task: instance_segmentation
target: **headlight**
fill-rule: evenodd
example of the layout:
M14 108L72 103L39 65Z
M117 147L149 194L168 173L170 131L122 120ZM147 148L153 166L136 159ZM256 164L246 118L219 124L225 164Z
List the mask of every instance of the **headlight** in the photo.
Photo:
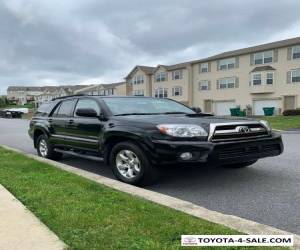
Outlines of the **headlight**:
M159 124L161 125L157 125L157 127L161 133L176 137L192 137L207 136L207 132L200 126L196 125L176 124Z
M273 130L272 129L269 123L270 122L264 121L266 120L261 120L260 123L266 127L266 128L269 132Z

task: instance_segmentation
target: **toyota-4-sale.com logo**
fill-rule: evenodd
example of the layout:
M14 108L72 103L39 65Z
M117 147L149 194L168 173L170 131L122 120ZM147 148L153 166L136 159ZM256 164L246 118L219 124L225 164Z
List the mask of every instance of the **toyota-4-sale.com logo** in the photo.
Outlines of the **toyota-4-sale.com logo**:
M293 235L181 235L181 245L184 246L293 246Z

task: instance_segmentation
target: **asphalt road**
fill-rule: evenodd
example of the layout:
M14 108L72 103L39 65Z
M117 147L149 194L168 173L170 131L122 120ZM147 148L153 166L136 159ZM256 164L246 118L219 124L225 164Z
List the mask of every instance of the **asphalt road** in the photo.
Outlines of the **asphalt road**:
M198 168L194 167L178 168L169 168L164 171L164 175L159 183L147 188L149 189L189 201L212 210L234 215L276 227L288 231L295 233L300 234L300 133L283 134L285 150L282 155L274 158L267 158L259 161L250 168L233 170L218 168ZM24 120L0 119L0 144L4 144L16 148L20 149L28 153L36 153L33 147L32 142L27 133L28 121ZM88 170L110 178L114 178L109 168L100 163L78 158L66 157L60 161L75 167Z

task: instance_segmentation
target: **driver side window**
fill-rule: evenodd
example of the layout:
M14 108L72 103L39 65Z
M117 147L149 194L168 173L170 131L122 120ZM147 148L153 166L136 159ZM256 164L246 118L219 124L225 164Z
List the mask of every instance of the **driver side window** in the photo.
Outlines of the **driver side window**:
M95 100L89 99L79 99L76 105L75 111L74 112L74 116L77 117L79 116L76 116L76 111L79 109L94 109L97 113L97 115L100 115L101 111L100 113L100 108L98 104Z

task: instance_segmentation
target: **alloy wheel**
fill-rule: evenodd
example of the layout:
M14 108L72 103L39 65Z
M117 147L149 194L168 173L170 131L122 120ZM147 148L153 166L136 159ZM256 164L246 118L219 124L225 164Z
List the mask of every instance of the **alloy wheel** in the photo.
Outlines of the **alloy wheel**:
M43 138L41 141L40 139L39 146L39 151L42 157L46 157L48 153L48 148L47 143Z
M139 159L134 152L133 152L129 150L122 150L117 154L116 159L116 165L119 172L122 176L126 178L131 179L135 177L139 174L140 174L141 168L141 164Z

